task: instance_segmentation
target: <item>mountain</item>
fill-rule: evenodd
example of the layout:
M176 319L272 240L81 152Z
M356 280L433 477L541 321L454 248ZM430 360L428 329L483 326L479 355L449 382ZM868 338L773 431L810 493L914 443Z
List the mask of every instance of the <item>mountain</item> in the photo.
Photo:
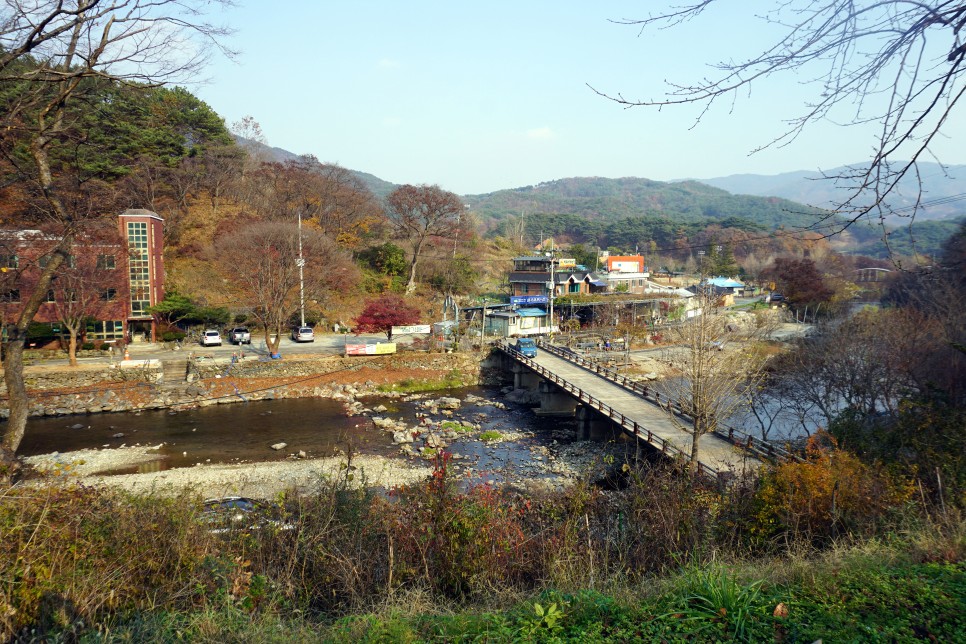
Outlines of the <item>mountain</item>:
M798 171L772 175L743 174L699 180L703 183L738 194L779 197L821 208L833 208L849 195L848 186L844 181L827 178L846 173L859 164L832 169L825 173L806 171ZM942 220L950 221L966 216L966 165L941 166L935 163L922 162L919 166L925 208L917 214L917 221ZM915 176L906 176L899 186L899 196L889 198L895 209L911 209L919 195L919 187ZM897 217L887 223L898 225L904 223L903 218Z
M828 213L781 198L739 195L695 181L663 182L631 177L616 179L592 177L562 179L519 188L477 195L466 195L464 200L488 228L494 228L507 218L540 214L576 215L591 221L611 222L630 217L662 217L685 223L740 219L771 228L782 226L809 226Z

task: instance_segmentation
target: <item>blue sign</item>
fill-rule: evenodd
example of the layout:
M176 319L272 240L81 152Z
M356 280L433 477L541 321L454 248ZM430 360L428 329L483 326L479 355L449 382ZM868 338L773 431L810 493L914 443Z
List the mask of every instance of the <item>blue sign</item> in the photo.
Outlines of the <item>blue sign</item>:
M548 295L534 295L532 296L510 296L510 303L513 305L548 304Z

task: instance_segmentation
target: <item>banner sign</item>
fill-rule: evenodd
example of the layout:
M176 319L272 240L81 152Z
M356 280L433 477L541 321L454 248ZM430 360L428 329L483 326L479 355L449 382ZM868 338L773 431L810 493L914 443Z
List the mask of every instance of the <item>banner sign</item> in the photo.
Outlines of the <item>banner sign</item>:
M392 335L401 334L427 334L431 332L431 325L410 325L408 326L392 326Z
M375 344L350 344L346 345L346 355L379 355L392 354L396 353L397 347L396 343L379 343Z
M575 259L567 258L560 258L557 263L559 268L573 268L577 265Z
M534 295L532 296L511 296L510 301L512 305L548 304L548 295Z

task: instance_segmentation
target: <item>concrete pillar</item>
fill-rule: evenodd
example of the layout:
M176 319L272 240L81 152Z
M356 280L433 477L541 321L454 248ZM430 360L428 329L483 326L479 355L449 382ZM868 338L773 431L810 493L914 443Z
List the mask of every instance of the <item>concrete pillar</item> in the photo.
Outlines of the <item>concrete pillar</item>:
M540 407L533 411L538 415L564 416L573 417L577 406L577 401L562 389L556 385L546 380L541 379L538 385L538 391L540 395Z
M595 410L585 405L581 405L576 409L577 429L578 438L583 440L604 441L609 440L620 432L615 423Z
M539 384L542 380L540 376L531 370L515 361L511 366L511 371L514 376L514 388L519 389L525 389L531 391L537 391Z

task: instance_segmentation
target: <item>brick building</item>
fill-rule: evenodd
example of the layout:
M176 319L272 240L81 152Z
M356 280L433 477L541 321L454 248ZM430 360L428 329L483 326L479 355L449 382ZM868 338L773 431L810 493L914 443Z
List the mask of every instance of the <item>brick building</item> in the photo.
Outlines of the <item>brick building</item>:
M118 214L116 225L86 231L75 240L72 254L56 276L35 318L36 322L55 324L61 321L66 311L82 307L86 317L90 318L83 335L86 342L129 340L156 340L157 324L147 309L164 298L163 220L152 211L137 209ZM4 323L10 323L20 312L59 238L38 230L0 230L0 314Z

